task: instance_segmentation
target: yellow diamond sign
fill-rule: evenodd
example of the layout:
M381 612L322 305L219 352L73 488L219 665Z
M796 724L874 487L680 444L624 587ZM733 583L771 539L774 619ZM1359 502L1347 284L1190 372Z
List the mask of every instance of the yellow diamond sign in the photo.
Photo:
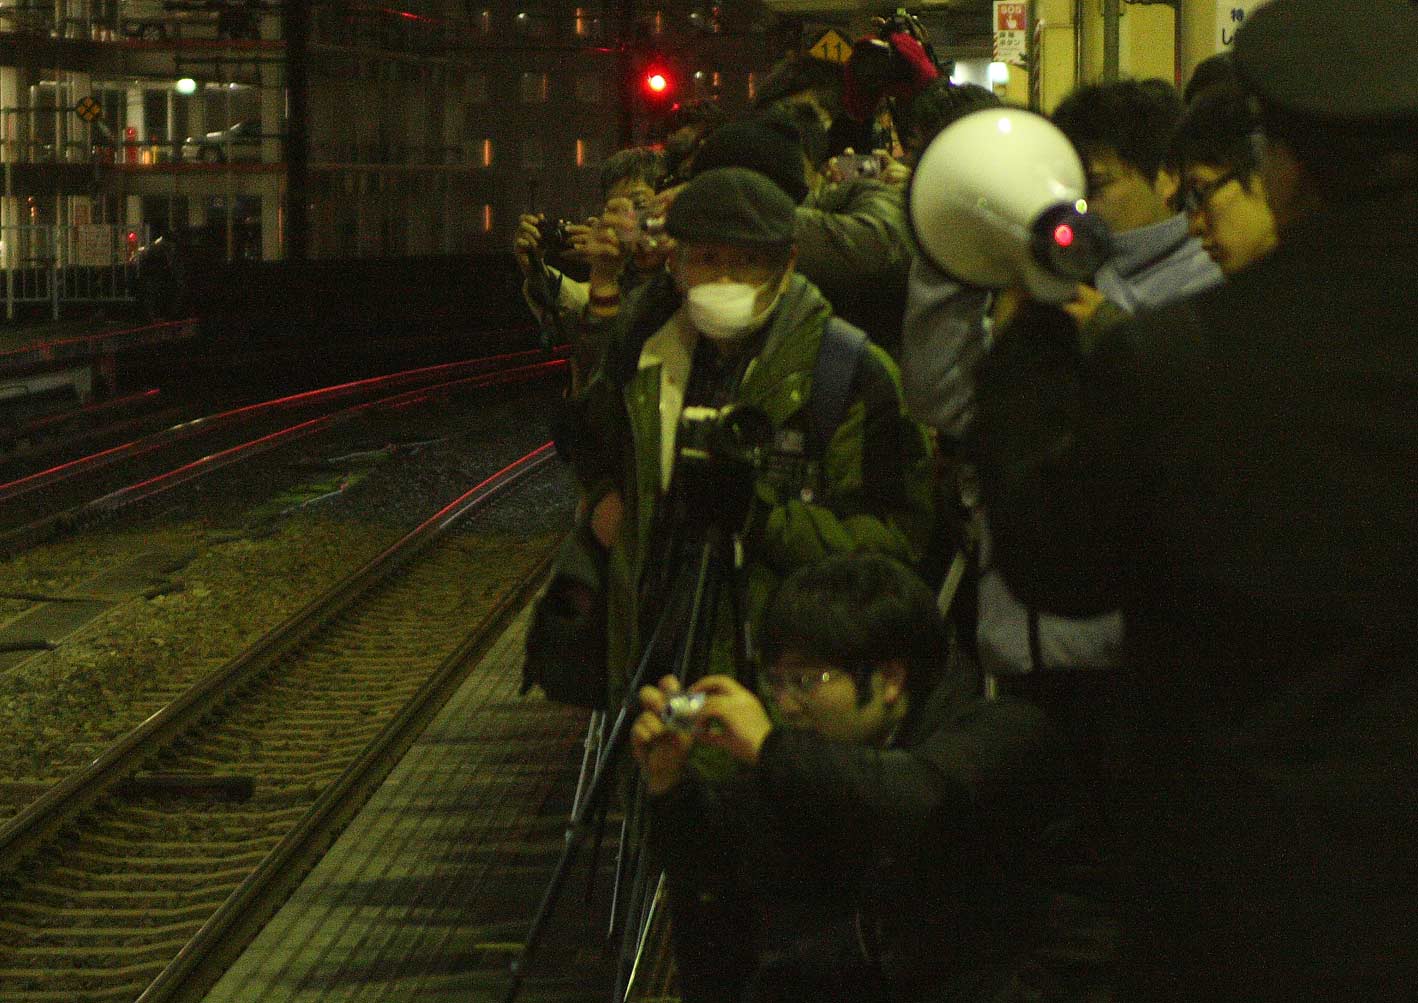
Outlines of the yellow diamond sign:
M852 43L840 33L834 29L828 29L808 50L809 54L818 59L836 63L845 64L849 59L852 49Z
M99 119L103 113L101 105L90 96L85 96L76 103L73 110L85 122L92 123Z

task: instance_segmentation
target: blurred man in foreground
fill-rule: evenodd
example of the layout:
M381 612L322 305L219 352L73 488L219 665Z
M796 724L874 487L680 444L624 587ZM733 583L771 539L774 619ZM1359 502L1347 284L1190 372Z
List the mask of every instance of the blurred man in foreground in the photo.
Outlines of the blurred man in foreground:
M1003 575L1022 600L1072 616L1120 607L1126 619L1129 669L1114 705L1127 711L1112 744L1109 804L1129 860L1122 892L1131 923L1129 999L1409 999L1418 980L1418 847L1418 633L1413 630L1418 529L1412 458L1418 454L1413 308L1418 245L1418 7L1400 0L1374 0L1366 14L1384 26L1382 40L1330 0L1273 0L1248 18L1234 49L1238 75L1257 104L1265 137L1260 173L1279 234L1277 250L1217 289L1109 331L1095 343L1017 326L1002 331L980 372L976 409L983 483Z

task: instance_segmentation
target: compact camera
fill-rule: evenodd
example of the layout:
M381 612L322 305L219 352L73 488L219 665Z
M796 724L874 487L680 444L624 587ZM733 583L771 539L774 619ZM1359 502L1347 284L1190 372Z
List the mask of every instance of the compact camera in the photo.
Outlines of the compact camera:
M571 240L569 227L574 225L572 220L564 218L545 217L538 222L539 242L543 253L559 253L568 250L571 245Z
M832 159L832 163L843 182L863 178L876 178L880 176L882 168L882 164L879 158L874 155L841 154Z
M698 717L706 701L706 694L698 692L677 693L669 698L666 707L661 713L661 719L668 727L677 731L688 733L694 730Z
M619 228L617 232L623 246L639 251L654 250L664 235L665 219L665 212L654 203L635 206L635 224L633 228Z

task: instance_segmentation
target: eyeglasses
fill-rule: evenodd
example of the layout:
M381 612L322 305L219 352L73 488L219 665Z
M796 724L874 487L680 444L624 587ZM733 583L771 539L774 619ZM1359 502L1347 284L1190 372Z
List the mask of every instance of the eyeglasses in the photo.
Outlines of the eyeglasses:
M775 693L789 691L798 696L806 696L812 694L818 687L827 682L833 677L840 674L839 670L802 669L794 671L768 673L766 681L770 689Z
M1179 193L1178 200L1182 211L1188 214L1196 214L1202 212L1217 192L1233 181L1241 181L1242 172L1233 170L1222 175L1211 182L1206 184L1185 186Z

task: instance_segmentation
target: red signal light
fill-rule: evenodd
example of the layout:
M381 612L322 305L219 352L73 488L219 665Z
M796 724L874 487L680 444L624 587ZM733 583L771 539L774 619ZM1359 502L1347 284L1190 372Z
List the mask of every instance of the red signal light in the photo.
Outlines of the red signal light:
M1056 244L1063 248L1067 248L1071 246L1075 239L1075 234L1073 228L1067 224L1060 224L1053 230L1053 236Z
M662 72L654 71L647 74L645 78L645 86L648 91L655 95L662 95L669 89L669 78Z

